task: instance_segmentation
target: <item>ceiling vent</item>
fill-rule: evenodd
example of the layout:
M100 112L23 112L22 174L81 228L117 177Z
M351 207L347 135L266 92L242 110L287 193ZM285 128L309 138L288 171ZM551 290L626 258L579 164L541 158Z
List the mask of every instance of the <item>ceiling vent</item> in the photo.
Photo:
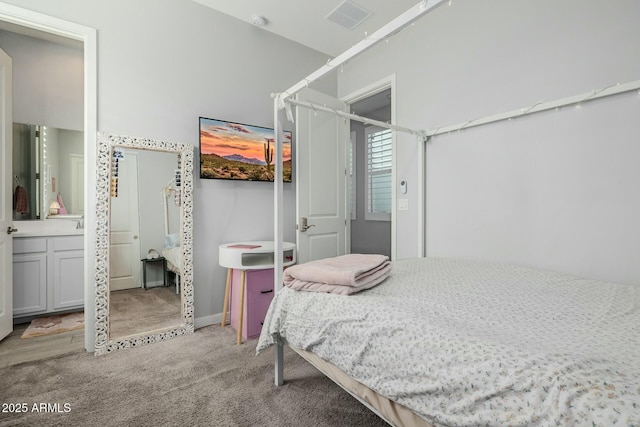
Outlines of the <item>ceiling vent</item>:
M345 0L326 16L326 19L350 30L352 30L371 16L371 12L359 5L349 0Z

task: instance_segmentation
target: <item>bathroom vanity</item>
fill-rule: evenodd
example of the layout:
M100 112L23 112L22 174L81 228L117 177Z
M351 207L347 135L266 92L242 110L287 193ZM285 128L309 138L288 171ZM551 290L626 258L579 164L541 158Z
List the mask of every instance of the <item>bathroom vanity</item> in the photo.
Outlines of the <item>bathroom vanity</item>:
M60 223L53 227L31 228L17 224L18 232L14 233L13 244L13 314L14 320L25 317L84 308L84 247L83 230L75 228L74 224L64 224Z

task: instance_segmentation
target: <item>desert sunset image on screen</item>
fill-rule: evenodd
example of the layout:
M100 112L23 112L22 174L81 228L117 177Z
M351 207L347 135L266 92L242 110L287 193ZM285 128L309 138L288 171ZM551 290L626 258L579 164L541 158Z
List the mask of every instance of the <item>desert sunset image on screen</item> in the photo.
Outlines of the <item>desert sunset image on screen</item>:
M200 177L207 179L221 179L263 181L273 181L275 172L274 163L275 154L274 129L230 122L200 117ZM283 142L283 182L291 182L291 143L292 137L291 132L285 130Z

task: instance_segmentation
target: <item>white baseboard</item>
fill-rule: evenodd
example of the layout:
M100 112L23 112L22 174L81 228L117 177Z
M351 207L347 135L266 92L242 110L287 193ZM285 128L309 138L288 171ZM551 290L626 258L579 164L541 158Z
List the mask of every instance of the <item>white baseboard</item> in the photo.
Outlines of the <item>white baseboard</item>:
M215 324L220 324L222 319L222 313L218 313L213 315L195 318L194 324L194 328L196 329Z

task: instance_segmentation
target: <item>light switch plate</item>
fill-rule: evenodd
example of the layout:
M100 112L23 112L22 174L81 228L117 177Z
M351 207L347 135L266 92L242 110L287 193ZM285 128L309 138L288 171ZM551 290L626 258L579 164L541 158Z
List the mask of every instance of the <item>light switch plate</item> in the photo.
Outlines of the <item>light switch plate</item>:
M405 198L401 198L403 199L398 199L398 209L404 211L409 210L409 200Z

